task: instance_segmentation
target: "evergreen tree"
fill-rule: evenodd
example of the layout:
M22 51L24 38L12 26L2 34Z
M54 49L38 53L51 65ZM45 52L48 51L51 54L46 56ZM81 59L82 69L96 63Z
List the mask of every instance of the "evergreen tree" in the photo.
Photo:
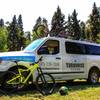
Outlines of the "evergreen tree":
M98 7L99 14L100 16L100 7Z
M43 20L40 16L36 21L36 23L34 27L33 28L33 40L38 38L45 37L46 37L49 31L47 21L44 17Z
M18 30L17 25L16 15L15 14L11 23L9 23L8 30L8 40L7 38L8 42L7 41L8 45L7 43L9 50L9 51L13 51L17 50L18 44L18 38L17 34Z
M39 16L36 21L36 25L35 26L39 25L40 23L41 25L42 18Z
M7 38L8 32L6 26L2 26L1 28L0 26L0 52L3 51L1 52L7 51Z
M19 42L18 46L18 50L19 50L24 47L25 47L25 42L26 40L24 36L23 26L22 17L23 16L19 15L18 20L18 30L19 28L18 32L19 30L18 35L18 44Z
M46 37L49 33L48 22L44 17L43 19L43 23L45 27L44 34L45 32L44 37Z
M72 14L71 19L72 23L71 21L72 25L72 33L71 34L73 35L71 35L73 39L79 40L81 36L81 32L79 24L79 23L80 22L77 18L78 13L77 15L75 8Z
M30 42L31 44L31 39L32 41L31 37L31 33L28 31L26 33L25 31L25 36L26 40L25 43L26 47Z
M92 12L89 17L88 23L90 27L92 36L92 41L96 42L97 37L98 39L98 35L100 32L100 14L96 5L94 1Z
M4 25L4 20L2 19L0 19L0 27L3 27Z
M82 21L80 24L81 34L80 39L82 40L86 39L85 27L85 23Z
M42 18L39 16L36 21L36 23L33 28L33 32L34 30L35 32L40 24L41 26Z
M28 30L26 33L25 31L25 36L27 40L31 41L31 34Z
M92 37L91 32L90 25L88 21L90 20L87 21L85 27L86 25L85 30L86 36L86 40L92 42L92 38L91 35Z
M23 24L22 19L22 15L19 15L18 20L18 26L23 33Z
M65 34L66 30L66 26L65 17L63 13L62 15L61 8L60 10L59 5L57 9L57 10L54 14L52 18L51 24L51 28L50 35L53 36L57 36Z
M72 16L68 15L67 28L67 38L70 38L68 39L72 38L72 24L71 17Z
M34 39L39 38L39 36L37 32L38 26L42 24L41 23L42 18L39 16L36 21L36 24L34 26L32 32L33 30L33 37Z

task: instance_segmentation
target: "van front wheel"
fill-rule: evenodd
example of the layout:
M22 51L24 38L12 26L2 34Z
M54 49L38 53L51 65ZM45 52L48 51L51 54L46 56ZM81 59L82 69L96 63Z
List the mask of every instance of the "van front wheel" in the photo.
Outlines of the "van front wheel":
M92 84L95 84L99 82L99 70L97 69L92 69L92 71L91 69L89 73L88 80L87 81Z

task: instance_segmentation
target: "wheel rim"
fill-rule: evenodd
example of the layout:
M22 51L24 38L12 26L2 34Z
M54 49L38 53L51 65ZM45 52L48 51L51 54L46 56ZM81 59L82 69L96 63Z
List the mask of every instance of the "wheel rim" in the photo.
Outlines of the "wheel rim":
M13 78L16 74L13 72L10 71L6 74L5 79L3 86L5 91L12 92L16 90L17 86L16 85L18 84L8 84L8 81Z
M94 72L91 74L91 82L93 83L97 83L98 81L98 74Z
M25 77L18 78L13 81L10 84L6 82L6 83L9 87L16 89L16 90L19 90L22 89L25 86L25 84L21 83L21 81L23 81L25 79ZM16 77L16 73L14 77L12 77L12 80L13 78ZM22 79L21 78L22 78ZM9 80L8 80L9 81Z
M17 74L15 72L10 71L6 74L6 76L5 76L6 77L3 86L5 91L7 91L7 92L13 92L22 89L24 87L24 84L21 84L21 79L20 78L18 78L14 80L10 80L13 79L14 77L16 77ZM23 79L24 79L24 76ZM7 77L6 76L7 76Z

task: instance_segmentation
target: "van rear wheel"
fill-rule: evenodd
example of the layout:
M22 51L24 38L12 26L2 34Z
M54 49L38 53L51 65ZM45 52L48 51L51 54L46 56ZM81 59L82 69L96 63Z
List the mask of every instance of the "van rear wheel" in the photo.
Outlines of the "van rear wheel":
M90 70L89 74L88 79L87 81L92 84L97 84L99 81L99 70L95 68L92 68L94 69Z

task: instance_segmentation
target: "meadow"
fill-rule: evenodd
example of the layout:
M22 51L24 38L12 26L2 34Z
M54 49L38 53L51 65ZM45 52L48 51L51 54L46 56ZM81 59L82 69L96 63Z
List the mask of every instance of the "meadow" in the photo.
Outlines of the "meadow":
M3 93L1 92L0 96L0 100L100 100L100 84L94 85L90 85L86 82L85 81L81 81L79 82L74 82L71 84L65 83L67 82L57 83L57 84L56 88L53 94L52 95L44 96L40 94L37 90L35 86L30 86L26 89L22 91L18 91L15 93ZM60 95L58 91L60 90L58 89L62 86L64 86L68 87L68 95L62 96Z

